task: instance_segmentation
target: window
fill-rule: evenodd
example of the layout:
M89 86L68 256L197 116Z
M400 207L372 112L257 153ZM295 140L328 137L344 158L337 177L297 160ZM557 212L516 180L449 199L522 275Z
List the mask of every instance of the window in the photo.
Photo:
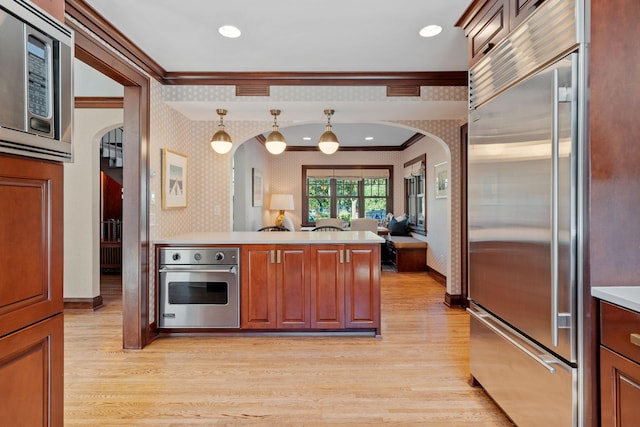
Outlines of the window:
M405 211L409 219L408 223L411 231L422 235L426 235L426 204L425 191L426 187L425 178L425 174L426 154L405 163L404 168L405 192L404 196L405 200Z
M363 167L353 166L308 166L304 165L303 170L303 225L313 226L318 218L339 218L345 222L350 222L352 218L374 218L382 221L388 212L393 211L392 196L393 183L392 178L393 166L367 166Z

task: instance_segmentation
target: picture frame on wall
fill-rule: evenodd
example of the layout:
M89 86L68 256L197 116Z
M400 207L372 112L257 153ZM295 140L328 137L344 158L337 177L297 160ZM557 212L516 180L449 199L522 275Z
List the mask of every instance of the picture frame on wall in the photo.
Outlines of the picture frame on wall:
M434 178L435 186L435 199L442 199L447 197L448 187L448 162L442 162L434 165L434 170L435 180Z
M263 182L263 178L262 173L255 168L252 168L252 207L259 207L263 206L264 187Z
M177 152L167 149L162 149L162 209L178 209L187 207L188 181L187 156Z

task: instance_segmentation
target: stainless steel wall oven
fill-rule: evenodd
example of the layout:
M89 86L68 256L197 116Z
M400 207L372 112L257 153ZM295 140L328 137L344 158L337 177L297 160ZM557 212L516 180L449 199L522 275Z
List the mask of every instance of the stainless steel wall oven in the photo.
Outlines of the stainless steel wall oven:
M159 255L159 327L163 328L239 328L239 289L238 270L239 248L207 248L159 248Z

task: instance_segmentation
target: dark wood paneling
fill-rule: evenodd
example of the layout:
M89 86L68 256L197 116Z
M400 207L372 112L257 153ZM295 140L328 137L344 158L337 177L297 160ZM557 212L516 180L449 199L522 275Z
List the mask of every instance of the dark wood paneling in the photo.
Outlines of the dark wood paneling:
M638 275L640 231L637 214L640 210L640 198L638 194L638 177L640 129L637 112L640 98L640 79L636 76L640 66L640 52L636 43L640 38L640 9L636 0L592 0L592 36L590 70L590 111L589 115L591 160L590 233L591 286L624 285L633 285L638 283Z
M0 338L0 392L2 396L0 403L1 424L15 426L42 426L63 427L63 403L64 387L63 374L63 315L59 314L55 316Z
M590 178L587 187L589 201L586 236L585 301L591 301L590 290L591 286L636 285L638 275L640 230L637 214L640 210L640 198L638 194L640 151L637 144L640 139L640 127L638 123L638 100L640 96L640 81L637 77L637 72L640 68L640 51L637 47L637 42L640 38L640 9L636 0L591 0L591 42L589 54L589 90ZM598 363L597 316L597 304L585 303L585 330L590 332L585 335L587 386L593 402L597 401L597 367ZM595 426L599 416L596 404L590 406L590 415Z
M124 104L124 101L122 97L75 97L75 108L91 108L95 109L112 108L123 108Z
M446 280L447 280L446 276L437 271L432 268L427 266L426 270L427 270L428 273L435 281L443 286L446 286Z
M164 69L108 21L82 0L65 0L65 13L73 18L83 26L113 47L124 55L137 66L157 80L161 80L165 72ZM66 24L78 31L77 26L68 20ZM84 29L80 32L84 33Z
M4 209L0 209L0 291L0 336L4 335L62 311L63 307L62 293L63 237L63 164L4 155L0 155L0 199L7 203Z
M148 219L149 167L148 141L150 114L150 85L149 78L85 32L83 27L76 25L73 21L67 20L67 24L75 31L75 54L78 59L124 86L124 155L126 159L123 170L124 187L132 190L124 192L123 215L123 264L122 268L123 292L123 347L128 348L143 348L152 336L149 319L149 280L148 276L149 260L149 223ZM83 23L83 15L75 7L79 2L72 0L67 3L69 15Z
M466 71L418 72L192 72L184 71L182 72L166 72L162 80L163 84L176 85L238 85L317 86L395 86L402 85L425 86L467 86L467 76Z
M461 307L462 305L462 298L460 294L451 294L447 293L445 293L445 297L444 302L446 306L451 308L456 307Z

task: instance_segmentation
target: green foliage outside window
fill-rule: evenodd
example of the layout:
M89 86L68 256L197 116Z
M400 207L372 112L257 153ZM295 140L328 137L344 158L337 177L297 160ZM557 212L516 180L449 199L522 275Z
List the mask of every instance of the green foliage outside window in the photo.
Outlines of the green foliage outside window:
M361 180L322 178L309 178L307 182L308 188L308 222L313 223L318 219L336 217L345 222L350 222L352 218L365 217L381 220L386 216L389 191L387 178L368 178Z

